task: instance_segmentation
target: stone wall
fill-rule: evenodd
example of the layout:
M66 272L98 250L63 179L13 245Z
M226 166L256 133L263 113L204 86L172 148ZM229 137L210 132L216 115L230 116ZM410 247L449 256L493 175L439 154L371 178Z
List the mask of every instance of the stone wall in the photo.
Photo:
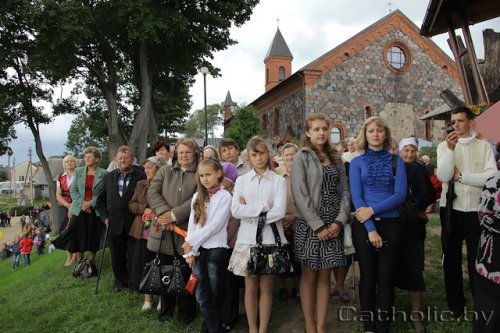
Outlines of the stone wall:
M298 140L304 131L304 95L302 90L296 93L291 95L281 102L277 103L260 113L261 117L265 114L268 120L268 124L267 129L264 129L268 138L271 138L273 134L274 124L274 114L277 109L279 116L279 134L283 139L287 133Z
M440 68L424 53L420 51L417 45L400 30L393 30L358 53L322 76L312 87L306 90L306 112L322 112L328 114L332 120L340 121L346 130L345 136L356 136L365 118L365 106L369 105L372 109L372 115L379 115L387 119L396 135L400 138L404 136L415 135L421 138L425 137L425 123L417 119L428 111L435 109L444 103L438 94L446 87L456 94L460 94L460 86L444 70ZM407 72L402 74L391 71L384 62L384 48L387 43L393 40L403 42L410 49L412 62ZM442 122L433 125L433 142L438 143L442 137ZM290 119L295 123L296 117Z

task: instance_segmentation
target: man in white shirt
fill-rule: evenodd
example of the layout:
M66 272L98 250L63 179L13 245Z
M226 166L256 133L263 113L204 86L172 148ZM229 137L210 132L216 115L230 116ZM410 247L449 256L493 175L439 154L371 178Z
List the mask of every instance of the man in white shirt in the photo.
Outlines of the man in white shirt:
M457 318L463 313L465 305L462 271L462 243L465 238L467 250L467 261L470 289L474 291L474 266L480 233L480 227L477 212L479 199L483 186L488 178L497 170L492 150L488 142L480 140L470 131L475 116L471 110L465 107L459 107L451 110L451 122L453 129L437 147L437 177L443 182L443 188L440 203L441 208L440 212L442 229L443 263L447 303L453 317ZM453 201L451 219L447 221L446 205L448 186L453 181L456 197Z

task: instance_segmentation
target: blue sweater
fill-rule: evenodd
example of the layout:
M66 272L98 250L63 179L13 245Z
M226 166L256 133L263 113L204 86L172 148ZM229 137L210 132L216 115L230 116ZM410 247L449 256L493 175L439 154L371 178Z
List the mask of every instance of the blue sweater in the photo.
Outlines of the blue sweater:
M398 208L401 203L406 200L407 182L405 164L401 157L397 157L397 165L396 176L393 175L392 162L392 154L386 150L378 151L367 149L363 155L354 158L351 162L349 175L350 185L353 203L356 209L363 207L371 207L374 212L373 217L386 218L394 218L400 216ZM377 230L372 219L369 219L363 224L368 232Z

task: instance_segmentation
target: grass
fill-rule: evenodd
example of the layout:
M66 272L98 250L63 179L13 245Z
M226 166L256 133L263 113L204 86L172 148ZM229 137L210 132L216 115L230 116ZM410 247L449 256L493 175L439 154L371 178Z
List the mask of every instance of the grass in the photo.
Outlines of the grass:
M116 294L110 293L113 282L109 253L108 249L106 251L98 296L94 295L96 278L83 280L72 278L70 269L64 268L65 254L62 250L40 256L32 252L32 265L24 269L22 257L18 269L12 272L10 259L0 262L0 331L12 333L77 332L199 332L201 323L200 317L187 328L176 321L169 322L163 327L159 327L157 323L158 315L156 311L141 313L142 297L126 291ZM424 294L424 306L430 306L431 314L447 309L445 299L439 237L439 221L434 217L429 223L426 245L426 266L425 277L428 291ZM303 318L299 302L295 301L282 302L275 297L269 332L303 332ZM443 321L438 318L426 321L426 325L431 333L454 333L471 332L472 328L470 321ZM327 327L335 332L362 332L361 324L355 322L338 322L338 301L332 298ZM410 323L402 321L398 315L391 328L392 333L414 332ZM398 310L409 310L409 303L405 292L396 291L396 306ZM240 323L235 333L247 332L246 318L240 316ZM349 276L346 285L350 287L351 281ZM471 307L470 292L467 304ZM98 252L98 262L102 254ZM355 275L359 282L359 272Z

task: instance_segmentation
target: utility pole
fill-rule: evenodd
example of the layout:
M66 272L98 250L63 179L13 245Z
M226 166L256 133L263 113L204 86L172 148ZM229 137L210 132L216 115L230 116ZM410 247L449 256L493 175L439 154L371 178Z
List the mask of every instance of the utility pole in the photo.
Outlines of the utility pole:
M30 177L30 182L31 202L31 206L35 205L34 204L34 198L33 183L33 179L32 160L32 155L31 146L28 150L29 161Z
M15 157L14 155L13 162L13 169L11 173L11 181L10 185L12 188L12 181L14 181L14 197L18 196L17 195L17 187L16 174L16 170Z

